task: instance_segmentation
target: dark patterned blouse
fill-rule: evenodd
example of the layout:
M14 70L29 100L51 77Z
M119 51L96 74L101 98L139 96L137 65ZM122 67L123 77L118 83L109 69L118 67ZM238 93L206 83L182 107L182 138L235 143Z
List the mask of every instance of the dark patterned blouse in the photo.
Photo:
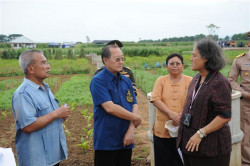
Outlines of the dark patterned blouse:
M201 74L197 74L193 79L189 87L187 96L185 106L184 106L179 128L177 142L177 147L180 147L183 153L188 155L209 157L214 156L229 154L232 148L231 145L231 134L229 125L225 124L222 128L209 134L203 138L199 146L199 150L192 152L188 152L185 147L190 138L200 129L208 124L217 116L224 118L231 118L231 87L227 79L219 72L209 72L199 90L195 98L192 103L193 90L198 90ZM189 126L184 125L184 118L187 113L191 114L191 120ZM192 105L190 110L191 103Z

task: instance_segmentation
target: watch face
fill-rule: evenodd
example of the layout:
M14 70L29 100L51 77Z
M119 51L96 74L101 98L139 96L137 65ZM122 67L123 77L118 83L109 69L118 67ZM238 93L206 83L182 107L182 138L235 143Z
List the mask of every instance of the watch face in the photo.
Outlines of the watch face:
M199 135L200 138L203 138L203 134L201 132Z

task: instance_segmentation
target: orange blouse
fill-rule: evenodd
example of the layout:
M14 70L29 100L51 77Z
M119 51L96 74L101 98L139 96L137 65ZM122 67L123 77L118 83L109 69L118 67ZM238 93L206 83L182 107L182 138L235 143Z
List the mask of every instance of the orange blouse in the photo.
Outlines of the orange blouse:
M150 101L152 102L153 101L160 100L164 103L165 103L168 108L173 111L180 113L182 110L185 103L188 88L190 83L192 79L193 78L182 74L182 78L179 82L175 83L172 82L169 75L165 75L167 76L162 76L157 79L155 83L154 87ZM170 120L169 116L156 109L156 117L154 126L153 133L155 136L163 138L170 138L170 135L167 129L165 129L165 125L166 121Z

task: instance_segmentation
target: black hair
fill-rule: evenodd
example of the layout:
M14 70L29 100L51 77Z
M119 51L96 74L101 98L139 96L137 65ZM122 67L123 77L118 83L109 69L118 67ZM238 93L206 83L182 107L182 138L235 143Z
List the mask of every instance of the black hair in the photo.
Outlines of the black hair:
M202 39L196 43L194 47L198 50L200 54L203 59L207 59L207 61L205 64L205 68L209 71L218 71L222 69L226 64L225 58L224 58L221 47L212 39L210 38L204 38Z
M168 61L172 58L174 57L178 57L181 61L182 65L183 63L184 65L183 58L180 54L174 53L172 54L171 54L167 57L166 61L166 65L168 65Z
M102 50L102 52L101 56L103 64L105 64L103 60L104 56L106 58L110 58L111 54L110 53L110 48L120 48L116 45L113 44L105 46Z

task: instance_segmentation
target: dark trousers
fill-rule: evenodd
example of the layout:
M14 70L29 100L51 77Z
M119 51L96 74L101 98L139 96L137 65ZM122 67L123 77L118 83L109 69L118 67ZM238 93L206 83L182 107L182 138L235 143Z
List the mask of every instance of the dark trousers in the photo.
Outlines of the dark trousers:
M200 157L188 155L183 154L184 165L187 166L229 166L230 160L230 154L218 156L212 157Z
M155 162L155 166L183 166L183 164L177 149L176 146L176 138L162 138L155 136L154 137L154 150Z
M131 164L132 149L123 149L121 150L95 150L94 165L95 166L130 166Z

